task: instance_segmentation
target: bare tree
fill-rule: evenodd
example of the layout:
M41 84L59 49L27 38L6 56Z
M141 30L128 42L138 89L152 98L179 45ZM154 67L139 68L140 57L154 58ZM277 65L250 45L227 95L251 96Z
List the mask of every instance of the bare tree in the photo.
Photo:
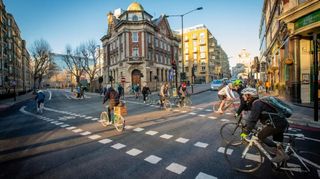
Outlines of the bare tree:
M93 40L91 40L86 43L81 45L80 44L80 48L83 58L84 56L84 64L83 68L89 77L90 85L90 91L93 92L94 88L94 81L98 74L100 66L101 65L98 60L99 60L101 54L100 53L99 45Z
M66 49L66 54L63 59L67 66L67 71L74 76L75 76L77 85L79 86L80 84L80 78L84 71L83 67L85 66L84 63L85 62L84 58L81 53L80 47L78 47L74 50L72 50L71 46L67 46Z
M51 61L50 53L51 49L49 43L43 39L42 39L34 41L30 49L30 50L33 62L33 69L32 73L34 82L34 89L36 89L36 85L38 79L38 86L37 88L40 88L43 77L48 71L50 67Z

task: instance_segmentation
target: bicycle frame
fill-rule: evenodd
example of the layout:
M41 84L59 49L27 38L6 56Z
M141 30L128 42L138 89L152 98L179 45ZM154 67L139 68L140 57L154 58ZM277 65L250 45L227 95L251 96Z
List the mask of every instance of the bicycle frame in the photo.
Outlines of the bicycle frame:
M258 141L258 137L254 136L251 136L253 137L249 140L245 139L249 144L246 147L242 154L242 158L246 158L245 157L249 149L249 147L253 146L251 145L256 145L261 152L270 160L273 158L270 155L262 146Z

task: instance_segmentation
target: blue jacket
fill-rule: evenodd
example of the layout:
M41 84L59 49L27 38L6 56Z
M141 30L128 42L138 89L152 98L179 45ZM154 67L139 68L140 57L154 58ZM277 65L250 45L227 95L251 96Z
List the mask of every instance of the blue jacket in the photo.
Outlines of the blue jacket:
M35 100L40 101L44 101L45 97L45 94L42 92L38 92L36 95Z

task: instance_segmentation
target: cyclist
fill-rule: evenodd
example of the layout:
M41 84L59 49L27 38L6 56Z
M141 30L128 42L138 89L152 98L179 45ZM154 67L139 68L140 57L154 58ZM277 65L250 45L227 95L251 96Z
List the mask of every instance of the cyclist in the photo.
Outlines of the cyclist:
M178 88L178 92L179 98L180 100L179 101L181 107L184 103L185 98L188 94L187 87L186 83L183 82Z
M40 106L44 104L45 96L44 92L42 90L38 90L37 94L36 95L35 100L37 104L37 112L41 112L42 114L42 109L39 107L42 107Z
M159 95L160 97L160 104L162 108L163 106L163 104L165 100L169 95L168 84L166 81L162 86L161 86Z
M142 92L144 103L146 103L146 98L147 98L149 94L151 94L150 88L149 88L147 84L146 83L142 89Z
M113 111L114 107L118 105L119 103L119 95L117 91L112 87L112 86L108 89L103 101L103 104L105 104L105 102L109 100L108 115L108 120L109 120L107 124L108 124L108 125L112 123L111 120L111 112Z
M243 89L245 89L244 85L243 84L242 80L238 79L233 82L233 86L236 91L238 94L240 98L240 105L235 115L237 116L240 115L243 110L249 110L249 109L246 102L245 102L243 98L243 94L241 93Z
M232 83L230 83L224 87L219 91L218 92L218 96L221 101L219 108L217 112L218 113L223 114L223 111L222 110L225 104L226 100L231 100L236 99L234 94L232 90L233 88L233 87Z
M249 132L254 129L256 125L259 120L264 126L262 130L258 134L258 138L264 143L270 147L274 147L277 148L276 152L276 156L270 161L275 162L280 162L289 159L289 156L285 153L283 148L281 144L283 141L283 134L289 125L286 119L276 115L272 115L271 119L268 113L277 113L277 111L269 105L263 102L257 98L258 94L256 89L252 88L245 88L242 92L244 100L251 108L251 112L249 116L246 120L246 126L244 132L240 135L245 138ZM272 135L274 141L273 140L267 138ZM280 142L278 143L273 142L275 141Z

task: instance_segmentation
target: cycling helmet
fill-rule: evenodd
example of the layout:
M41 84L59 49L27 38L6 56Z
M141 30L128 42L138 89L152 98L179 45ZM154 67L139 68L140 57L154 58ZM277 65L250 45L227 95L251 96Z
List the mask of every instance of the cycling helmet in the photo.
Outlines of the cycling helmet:
M238 79L234 81L233 84L235 86L240 86L242 83L243 82L239 79Z
M186 88L186 83L182 83L181 87L184 88Z
M252 96L257 97L258 95L257 90L254 88L248 87L244 89L243 89L241 93L244 94L248 94Z
M231 90L233 88L233 84L232 83L228 83L228 86Z
M38 90L37 93L43 93L43 91L42 90Z

